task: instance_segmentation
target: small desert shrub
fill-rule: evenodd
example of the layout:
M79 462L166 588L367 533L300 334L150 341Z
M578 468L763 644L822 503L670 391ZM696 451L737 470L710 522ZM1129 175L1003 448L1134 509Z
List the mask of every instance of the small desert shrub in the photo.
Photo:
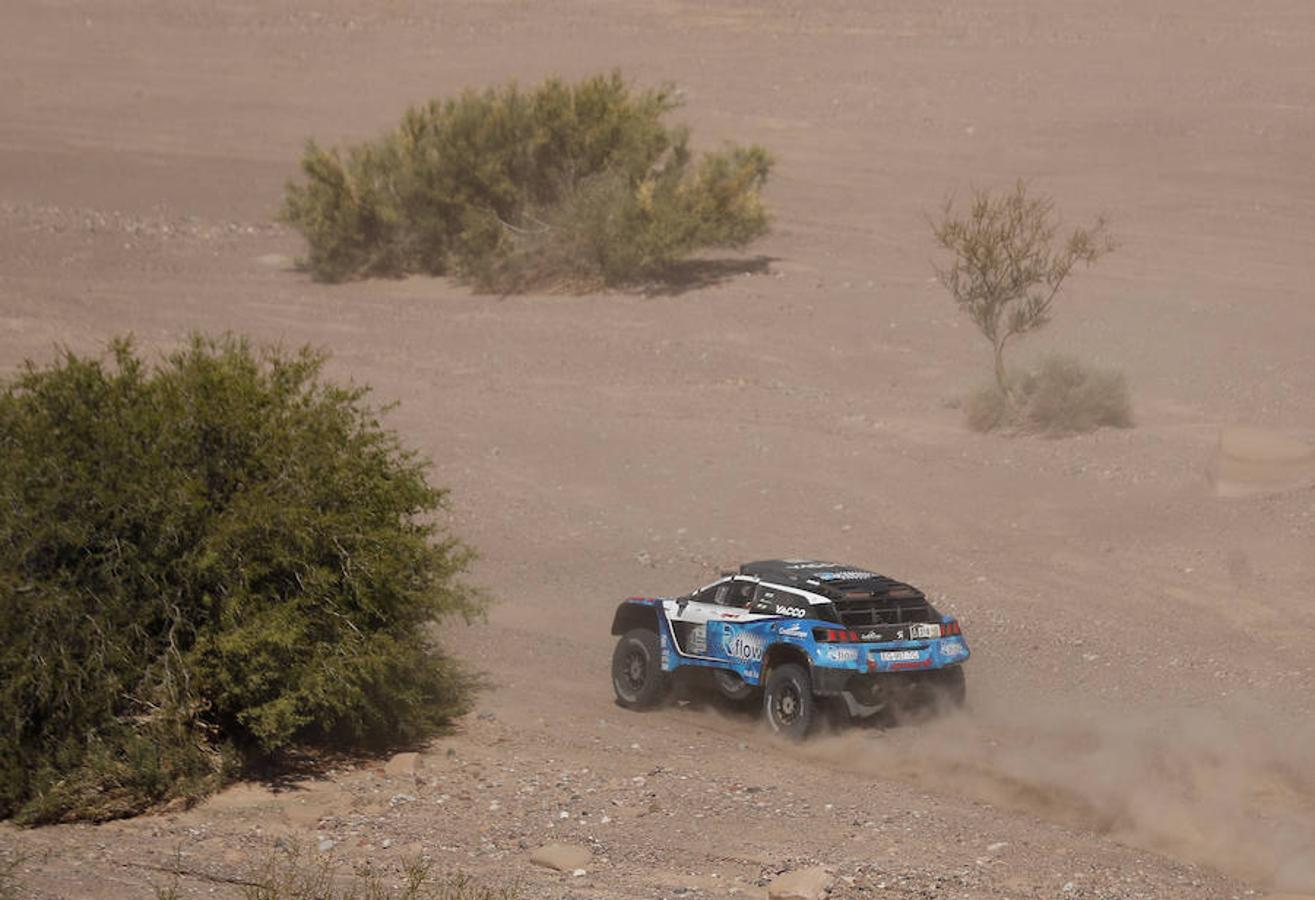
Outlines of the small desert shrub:
M963 408L966 422L971 430L979 432L987 432L1006 427L1011 421L1011 410L1008 398L994 382L980 386L964 399Z
M1030 193L1028 185L1020 179L1010 192L975 191L966 211L956 211L953 199L947 200L939 218L930 221L936 244L953 255L949 264L934 266L938 278L992 346L996 387L1000 393L1012 393L1004 353L1009 342L1048 325L1057 296L1079 263L1089 267L1116 248L1105 217L1099 216L1089 228L1078 227L1063 237L1054 199L1044 194Z
M1005 428L1055 435L1089 432L1101 427L1128 428L1133 424L1130 394L1124 377L1121 373L1087 367L1074 358L1056 355L1045 358L1035 369L1012 379L1008 396L993 383L977 390L967 398L964 407L967 424L973 430L982 432Z
M330 856L312 854L297 847L290 851L270 856L252 883L242 891L246 900L516 900L520 892L512 888L497 888L483 885L462 874L443 876L435 875L430 864L420 859L404 860L398 884L377 870L369 869L359 873L344 872L341 864Z
M0 860L0 900L17 900L23 895L23 890L17 874L19 869L26 861L26 857L21 854L14 854Z
M398 128L373 141L340 151L309 143L302 161L303 182L288 182L281 218L301 231L309 243L308 268L318 280L422 273L463 277L482 289L508 291L542 287L588 287L657 277L674 262L704 248L744 246L767 231L768 217L759 196L772 164L762 147L731 148L693 160L685 128L664 126L661 119L679 105L672 89L634 90L616 73L568 84L554 78L527 92L513 85L436 101L408 110Z
M244 765L260 764L292 745L382 743L420 739L463 708L468 682L425 638L427 624L453 614L478 614L482 600L459 581L471 552L433 522L446 493L427 484L424 463L380 423L362 388L337 386L320 379L324 355L254 350L238 338L196 339L155 367L145 364L126 341L115 342L108 362L67 353L45 369L32 364L0 389L0 770L0 815L28 823L127 816L167 799L201 797Z

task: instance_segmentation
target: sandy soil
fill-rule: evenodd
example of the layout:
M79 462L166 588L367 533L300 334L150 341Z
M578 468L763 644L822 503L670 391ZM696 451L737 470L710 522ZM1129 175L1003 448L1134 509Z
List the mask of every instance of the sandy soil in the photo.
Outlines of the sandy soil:
M125 331L155 351L200 328L331 349L334 375L368 383L455 496L454 527L483 552L476 576L501 600L487 625L447 631L451 647L491 677L477 711L399 776L369 762L282 790L245 784L194 810L96 827L0 830L0 853L26 855L18 874L35 896L141 896L176 881L182 896L233 896L277 845L392 871L407 854L545 897L759 896L776 872L819 862L833 871L835 897L1220 897L1315 890L1315 496L1310 488L1219 498L1208 480L1223 429L1245 425L1307 438L1315 424L1315 237L1315 11L1306 0L1112 2L836 0L729 3L267 0L214 4L175 0L6 0L0 25L0 368L51 358L56 343L91 352ZM289 266L300 238L270 222L305 139L354 140L387 127L411 101L491 81L580 75L617 66L641 82L678 82L699 142L761 141L777 155L775 233L706 283L669 295L491 298L436 279L317 286ZM968 713L912 728L852 730L797 747L774 744L752 720L686 704L639 716L614 707L608 680L610 610L623 595L678 593L738 561L784 554L844 558L920 584L961 617L973 648ZM1019 358L1058 349L1125 370L1136 392L1138 428L1063 441L974 436L962 429L955 399L987 372L988 349L933 281L925 216L951 192L1021 178L1054 195L1073 220L1108 211L1123 247L1074 283L1052 328L1023 344ZM595 856L577 878L530 866L528 851L551 839L586 844Z

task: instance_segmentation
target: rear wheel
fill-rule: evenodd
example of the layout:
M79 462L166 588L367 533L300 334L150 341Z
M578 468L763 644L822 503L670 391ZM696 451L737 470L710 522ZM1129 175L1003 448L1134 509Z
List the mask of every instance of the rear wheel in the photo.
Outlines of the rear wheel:
M655 706L662 698L668 684L667 674L661 670L659 640L656 633L646 628L637 628L630 631L621 637L615 649L612 662L612 678L617 701L620 705L630 708L640 709Z
M811 680L806 670L798 664L788 663L774 667L768 675L764 689L764 715L774 733L796 740L802 739L807 735L817 712L818 702L812 691Z

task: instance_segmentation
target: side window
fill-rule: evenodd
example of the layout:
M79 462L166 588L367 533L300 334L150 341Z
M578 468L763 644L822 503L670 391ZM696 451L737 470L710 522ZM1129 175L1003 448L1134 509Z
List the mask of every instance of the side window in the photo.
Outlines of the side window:
M809 613L809 604L805 598L784 589L768 585L760 585L755 593L751 606L753 612L774 615L780 615L806 619Z
M711 604L721 604L729 593L730 587L728 581L721 581L700 590L694 594L692 598L693 602Z
M727 590L725 597L717 601L722 604L733 608L744 609L748 608L751 602L756 584L750 581L732 580L726 584Z

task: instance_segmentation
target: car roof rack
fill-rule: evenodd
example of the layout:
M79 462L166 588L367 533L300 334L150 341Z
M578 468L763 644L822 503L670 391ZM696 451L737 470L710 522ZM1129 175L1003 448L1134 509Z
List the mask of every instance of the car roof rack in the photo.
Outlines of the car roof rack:
M900 598L924 597L923 593L911 585L860 567L838 563L804 559L774 559L746 563L740 566L740 574L756 576L766 581L795 586L836 599L854 595Z

